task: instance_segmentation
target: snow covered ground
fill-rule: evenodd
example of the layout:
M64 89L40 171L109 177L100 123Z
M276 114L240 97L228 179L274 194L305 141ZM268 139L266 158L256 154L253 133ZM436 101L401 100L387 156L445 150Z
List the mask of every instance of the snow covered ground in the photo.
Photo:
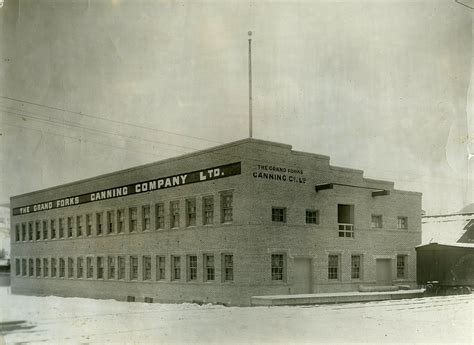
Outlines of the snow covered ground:
M123 343L196 344L201 343L228 344L246 344L345 343L367 342L372 343L465 343L472 344L474 340L474 295L466 295L378 302L330 305L287 307L228 307L212 305L127 303L110 300L98 300L78 298L38 297L10 295L8 288L0 288L0 345L3 340L6 344L21 343ZM14 324L9 321L27 321L23 323Z

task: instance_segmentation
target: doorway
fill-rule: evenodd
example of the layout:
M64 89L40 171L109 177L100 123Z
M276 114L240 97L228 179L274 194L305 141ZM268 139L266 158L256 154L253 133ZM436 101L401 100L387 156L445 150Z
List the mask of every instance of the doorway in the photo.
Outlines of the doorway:
M377 285L392 285L392 260L390 259L376 259L376 281Z
M293 263L294 271L293 279L292 294L305 294L312 293L312 260L308 258L295 258Z

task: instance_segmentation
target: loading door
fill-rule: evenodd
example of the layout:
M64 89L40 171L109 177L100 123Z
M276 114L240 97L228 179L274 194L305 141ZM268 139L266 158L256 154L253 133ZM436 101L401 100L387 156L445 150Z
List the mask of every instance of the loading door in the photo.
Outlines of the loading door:
M293 285L291 291L292 294L303 294L312 293L312 260L307 258L295 258L293 266L294 270L293 279Z
M392 260L390 259L376 259L376 280L378 285L392 285Z

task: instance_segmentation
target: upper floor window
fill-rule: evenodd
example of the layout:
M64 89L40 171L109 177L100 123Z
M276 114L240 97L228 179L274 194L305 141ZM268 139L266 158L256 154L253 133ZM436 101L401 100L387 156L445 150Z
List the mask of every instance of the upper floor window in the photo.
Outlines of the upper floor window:
M203 198L203 224L205 225L209 224L213 224L214 216L214 197L212 196L208 196Z
M42 227L43 233L43 240L47 240L48 238L48 222L47 220L43 220L43 229Z
M76 217L76 229L77 237L81 237L82 235L82 215L80 215Z
M19 242L21 237L20 236L20 228L19 224L16 224L15 227L15 241L18 242Z
M275 222L286 222L286 208L274 207L272 207L272 221Z
M371 227L374 228L382 228L382 215L372 215L371 218Z
M22 223L21 227L22 231L22 235L21 237L22 241L26 241L27 240L26 235L26 224L24 223Z
M87 236L91 236L92 232L92 216L91 214L87 214L86 217L86 234Z
M63 218L59 218L59 238L64 238L64 220Z
M33 240L33 222L29 222L28 225L28 240L31 241Z
M117 211L117 233L120 233L124 232L124 223L125 225L124 215L125 211L122 209L118 210Z
M179 227L179 201L173 201L171 202L170 203L170 224L171 228L175 228Z
M110 234L114 232L114 211L107 211L107 233Z
M68 217L67 220L67 235L69 238L73 236L73 217Z
M346 205L338 204L338 237L354 238L354 205Z
M36 238L34 239L38 240L36 241L41 240L41 234L40 221L36 221L35 224L35 228Z
M129 217L130 215L129 224L129 231L132 232L138 231L137 230L137 208L135 207L131 207L129 210Z
M143 231L147 231L150 230L150 206L148 205L144 205L142 208L142 229Z
M196 225L196 199L189 199L187 200L186 201L186 220L187 226L192 226Z
M51 239L55 239L56 238L56 234L55 221L54 219L51 219L50 223Z
M96 231L97 235L102 235L103 229L103 220L102 213L97 213L96 216Z
M319 211L317 210L306 209L306 214L305 221L306 219L306 224L319 224Z
M156 216L155 223L156 229L163 229L164 227L164 205L163 203L159 203L155 205L155 218Z
M407 217L403 217L399 216L398 219L397 228L400 229L408 229L408 219Z
M233 196L232 192L226 192L221 194L221 222L223 223L232 222L233 220Z

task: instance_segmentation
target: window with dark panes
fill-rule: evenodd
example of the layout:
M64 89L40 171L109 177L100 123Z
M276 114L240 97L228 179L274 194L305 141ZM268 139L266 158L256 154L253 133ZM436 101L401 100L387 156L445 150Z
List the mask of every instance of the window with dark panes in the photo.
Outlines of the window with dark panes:
M68 278L73 278L74 276L74 259L71 257L69 257L68 260Z
M48 258L43 258L43 277L48 277L49 273L49 262Z
M319 224L319 211L317 210L312 210L308 209L306 210L306 214L305 221L306 219L306 224Z
M181 278L181 265L180 256L172 256L172 280L180 280Z
M94 272L93 257L86 257L86 277L89 279L93 278Z
M117 262L118 268L118 279L120 280L124 280L125 278L126 267L125 264L125 257L123 256L119 256L117 260L119 261Z
M137 208L135 207L133 207L129 209L129 231L132 232L136 232L137 230Z
M125 211L122 209L118 210L117 211L117 232L119 233L123 233L124 231L124 223L125 225L124 215Z
M65 259L63 258L59 258L59 276L60 278L64 278L65 276Z
M51 277L56 277L57 273L57 263L56 258L51 258Z
M41 275L41 260L42 259L38 258L36 260L36 275L37 277L41 277L42 273Z
M179 216L180 218L179 209L179 201L174 201L170 202L170 224L171 228L178 228L179 226Z
M221 218L222 223L232 222L233 220L233 194L229 192L228 192L221 194Z
M147 231L150 230L150 207L149 205L146 205L142 206L142 229L143 231Z
M103 220L102 213L96 213L96 234L98 235L102 235L103 229Z
M56 238L56 234L55 221L53 218L50 222L51 228L50 226L51 234L51 239L55 239Z
M115 279L115 257L113 256L109 256L108 259L108 279Z
M351 279L360 279L361 277L361 256L359 255L352 255L351 258Z
M208 196L203 198L203 223L204 225L213 224L214 218L214 197L212 196Z
M64 220L63 218L59 218L59 238L64 238Z
M104 258L99 256L98 258L97 256L97 279L103 279L104 277Z
M328 258L328 279L331 280L337 280L339 277L338 272L339 274L339 256L337 255L329 255Z
M28 262L29 268L29 275L30 277L34 276L34 262L32 258L30 258Z
M86 236L91 236L92 234L92 216L91 214L87 214L86 217Z
M110 234L114 232L114 211L107 211L107 233Z
M43 220L43 225L42 229L43 233L43 240L47 240L49 236L48 235L48 222L47 220Z
M272 280L275 280L280 281L284 280L284 255L282 254L272 254L271 257L271 274Z
M163 280L165 279L166 261L164 256L157 256L157 279L159 280Z
M73 217L68 217L67 220L67 236L70 237L68 238L73 237Z
M215 279L215 268L214 255L211 255L208 254L204 255L205 277L205 280L210 281L214 281Z
M188 280L192 281L197 280L197 256L193 255L189 255L188 258Z
M234 277L233 272L233 255L229 254L224 254L223 257L223 275L224 281L233 281Z
M130 280L137 280L138 278L138 257L136 256L130 256Z
M77 278L83 278L83 274L84 268L83 258L78 256L76 264L77 271L76 276L77 274Z
M76 217L76 229L77 237L81 237L82 236L83 228L82 219L82 215L80 215Z
M163 229L164 227L164 204L162 203L158 203L160 204L156 204L155 208L156 224L156 229Z
M35 231L36 235L35 239L36 241L41 240L41 234L40 221L36 221L35 224Z
M286 222L286 208L276 207L272 207L272 221L275 222Z
M146 255L142 257L142 279L145 280L151 280L151 275L152 271L151 264L151 256L147 255Z
M195 226L196 224L196 199L189 199L187 200L186 201L186 225L189 226Z

